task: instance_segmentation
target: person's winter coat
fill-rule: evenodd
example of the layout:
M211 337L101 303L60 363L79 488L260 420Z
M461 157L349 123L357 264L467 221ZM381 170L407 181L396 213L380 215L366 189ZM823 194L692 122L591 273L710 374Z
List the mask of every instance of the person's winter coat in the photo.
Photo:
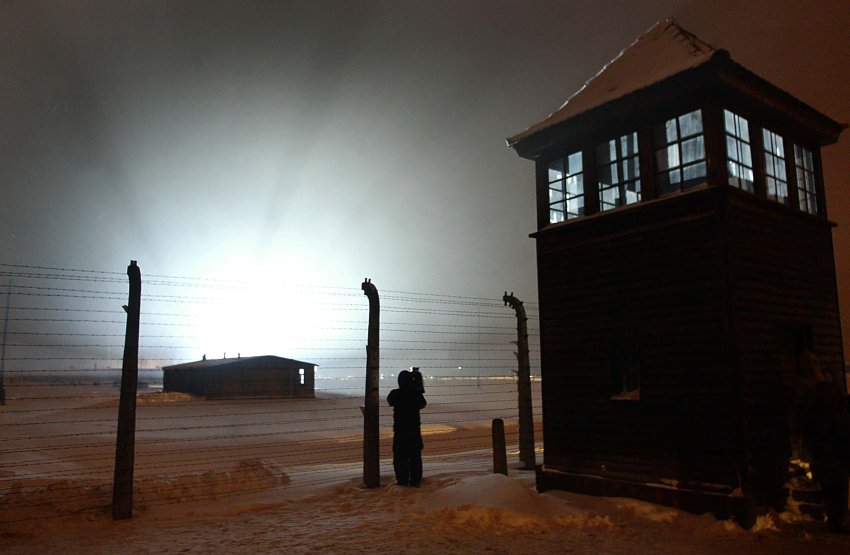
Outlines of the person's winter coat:
M391 391L387 398L389 405L393 407L393 449L423 448L420 425L420 410L424 408L427 403L423 394L417 386L410 371L402 371L398 377L399 388Z

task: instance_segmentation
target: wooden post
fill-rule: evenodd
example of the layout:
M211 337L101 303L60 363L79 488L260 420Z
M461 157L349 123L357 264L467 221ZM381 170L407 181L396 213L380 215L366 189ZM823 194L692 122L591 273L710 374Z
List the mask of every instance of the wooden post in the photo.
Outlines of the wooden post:
M376 488L380 486L380 453L379 430L379 389L380 383L379 360L379 323L380 309L378 291L368 278L362 284L362 289L369 300L369 317L364 408L363 477L364 485L368 488Z
M493 468L493 472L508 476L504 423L502 419L497 418L492 421Z
M122 306L127 314L118 420L113 489L112 515L115 520L132 518L132 514L136 400L138 376L138 356L141 289L141 272L134 259L127 269L130 285L128 305Z
M533 416L528 343L527 319L523 304L512 294L508 295L506 291L503 297L504 303L515 309L517 320L518 396L519 428L519 457L525 469L534 469L536 464Z

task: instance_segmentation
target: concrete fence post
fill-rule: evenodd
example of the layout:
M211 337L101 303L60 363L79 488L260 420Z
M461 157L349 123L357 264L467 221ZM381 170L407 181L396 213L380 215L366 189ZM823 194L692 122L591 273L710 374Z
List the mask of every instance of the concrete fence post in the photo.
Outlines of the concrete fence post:
M380 448L379 425L379 393L380 381L379 358L379 335L380 305L377 288L366 278L362 284L362 289L369 300L369 317L364 407L363 476L364 485L368 488L376 488L380 486Z
M527 316L522 302L511 294L509 296L506 291L503 297L504 304L511 306L516 311L517 325L517 347L518 369L517 377L518 389L519 437L519 457L525 469L534 469L536 464L531 384L530 377L530 366L527 325Z
M133 496L133 485L136 399L138 379L138 357L141 290L141 273L136 261L132 260L127 270L129 281L129 303L123 307L127 315L118 419L113 488L112 515L115 520L132 518Z

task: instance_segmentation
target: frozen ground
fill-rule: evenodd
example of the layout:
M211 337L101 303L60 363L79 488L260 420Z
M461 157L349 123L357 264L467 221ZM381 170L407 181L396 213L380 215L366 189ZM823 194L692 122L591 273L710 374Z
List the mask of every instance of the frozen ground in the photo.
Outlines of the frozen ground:
M20 424L0 427L0 553L110 554L115 553L596 553L753 553L757 554L850 553L850 538L826 535L822 524L785 514L764 516L753 530L743 530L734 523L627 499L591 497L562 492L536 493L532 472L511 469L510 477L490 474L489 420L505 409L491 407L499 391L481 391L472 403L455 406L451 387L444 396L434 395L425 418L425 482L420 490L394 486L388 457L382 461L382 487L363 489L357 429L361 422L356 398L323 393L317 403L287 403L284 418L270 418L270 407L284 410L279 402L212 405L202 400L150 395L139 407L140 448L138 453L134 519L114 522L109 515L111 460L114 438L114 399L111 393L92 391L89 396L59 395L57 399L31 402L27 411L13 401L0 411L4 424ZM390 437L385 425L381 437Z

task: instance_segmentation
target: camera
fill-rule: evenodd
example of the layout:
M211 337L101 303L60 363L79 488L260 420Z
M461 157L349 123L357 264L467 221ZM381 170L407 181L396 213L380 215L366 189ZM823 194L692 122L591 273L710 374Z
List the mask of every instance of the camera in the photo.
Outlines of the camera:
M419 367L412 366L410 368L416 389L422 393L424 393L424 387L423 378L421 373Z

